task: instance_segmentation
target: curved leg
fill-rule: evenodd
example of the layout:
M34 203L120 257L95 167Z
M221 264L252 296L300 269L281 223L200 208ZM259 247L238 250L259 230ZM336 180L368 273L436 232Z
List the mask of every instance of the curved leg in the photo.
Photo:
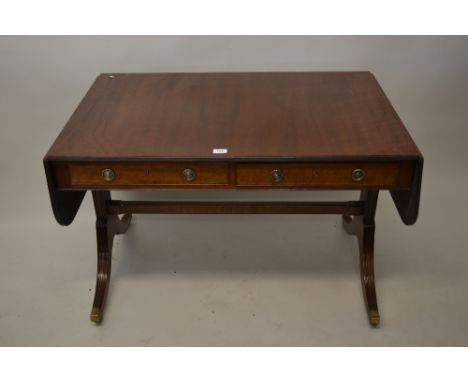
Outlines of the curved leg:
M92 310L90 316L90 320L98 324L102 321L103 315L103 311L110 280L111 268L112 248L114 235L118 234L122 234L126 232L129 226L131 219L131 214L126 214L120 219L115 215L108 215L106 211L106 201L111 199L109 191L94 191L93 196L97 218L96 223L97 245L98 258L96 284L94 300Z
M374 246L375 224L374 219L377 200L378 195L378 191L366 192L361 192L361 200L365 200L365 204L364 215L352 217L347 215L343 215L343 225L346 231L350 234L356 235L358 241L360 256L360 273L364 299L370 323L372 326L376 326L380 323L375 286L374 263Z

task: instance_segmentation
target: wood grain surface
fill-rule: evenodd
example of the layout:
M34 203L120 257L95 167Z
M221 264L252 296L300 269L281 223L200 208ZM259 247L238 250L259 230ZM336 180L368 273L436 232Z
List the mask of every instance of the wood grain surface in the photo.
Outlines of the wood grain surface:
M153 158L163 160L203 159L207 160L304 159L309 160L319 159L391 157L416 158L422 156L373 75L368 72L260 72L256 73L182 73L138 74L103 74L98 77L47 154L46 160L102 160L109 159L144 160ZM213 154L213 149L227 149L227 154Z
M259 72L255 73L169 73L147 74L100 74L44 158L44 162L53 210L58 222L65 225L72 223L86 190L180 187L217 188L221 189L249 187L263 188L320 189L389 189L404 224L414 224L418 215L423 163L423 158L374 76L368 72ZM366 177L359 183L351 181L349 176L356 164L366 170ZM179 175L185 166L193 168L197 174L196 180L187 183ZM103 164L115 170L115 181L105 182L102 177ZM282 174L281 182L272 181L270 173L279 166Z
M211 163L205 162L99 162L59 162L52 165L57 188L63 190L110 189L200 188L241 188L246 187L279 188L326 189L356 189L369 188L404 190L410 190L413 171L413 161L374 163L363 162L311 163L242 163L235 165L219 162ZM106 180L101 173L105 170L111 170L114 176L111 180ZM187 168L195 174L192 180L185 179L183 173ZM361 171L364 178L357 180L353 179L353 171ZM272 172L280 172L281 179L272 179Z

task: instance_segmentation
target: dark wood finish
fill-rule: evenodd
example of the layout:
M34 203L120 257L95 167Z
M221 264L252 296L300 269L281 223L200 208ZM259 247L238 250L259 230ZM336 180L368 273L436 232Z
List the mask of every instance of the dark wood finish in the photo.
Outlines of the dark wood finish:
M364 202L157 202L123 201L113 200L108 202L107 208L109 213L115 214L132 213L187 214L338 214L363 215Z
M390 190L391 195L403 222L407 225L411 225L415 223L417 219L419 210L423 165L423 159L422 157L414 163L414 167L410 191L402 191Z
M327 189L360 189L364 187L369 188L401 190L409 190L412 182L413 163L409 161L402 162L360 163L348 162L336 163L242 163L235 166L230 166L226 163L180 162L75 162L67 163L63 162L52 164L55 171L55 182L60 190L86 189L169 188L234 188L238 187ZM196 178L192 181L188 181L182 176L183 169L192 169L196 174ZM115 172L115 179L107 182L102 175L102 171L107 168ZM358 181L352 180L352 172L357 169L361 169L365 174L364 179ZM285 176L281 181L275 182L271 177L271 171L280 171ZM230 175L231 171L235 172L234 176Z
M79 163L74 162L67 164L56 164L56 167L65 167L65 169L61 169L62 177L58 179L58 186L65 189L68 188L88 189L99 188L154 188L159 186L163 187L168 186L184 186L188 187L201 186L215 186L228 185L229 181L228 176L228 165L224 163L188 163L184 162L170 163L117 163L113 162L91 163ZM102 169L111 168L115 173L115 179L109 182L102 177ZM184 169L192 169L196 174L196 178L192 181L188 181L183 177L182 173ZM62 176L65 172L66 176Z
M73 221L85 195L86 191L68 191L66 192L60 191L56 181L56 175L52 166L52 162L44 161L44 165L48 187L51 204L55 219L61 225L67 226Z
M113 239L116 234L122 234L126 232L129 226L131 219L131 214L126 214L121 219L116 215L112 215L108 214L106 206L111 197L110 191L92 191L96 215L97 253L97 272L95 294L92 310L90 316L91 321L100 324L103 318L104 306L110 281L112 257L112 253Z
M49 158L58 160L74 158L88 161L92 159L125 159L135 160L145 158L189 159L288 158L328 159L366 157L420 157L420 153L373 75L368 72L304 72L270 73L171 73L149 74L113 74L111 79L106 73L99 76L48 153ZM213 154L213 148L227 148L228 154Z
M331 72L313 73L296 72L292 73L205 73L103 74L98 77L44 158L44 163L53 211L58 222L66 226L72 222L87 190L92 190L97 218L98 266L96 290L91 319L97 323L101 322L110 276L113 235L125 232L130 222L131 213L283 213L341 214L346 231L357 236L360 250L361 277L366 305L371 325L377 325L379 321L373 270L374 218L379 190L389 190L403 222L413 225L418 215L423 163L423 157L372 74L368 72ZM161 188L194 189L311 189L361 189L361 200L350 202L146 202L111 201L109 189L157 189ZM364 172L365 177L355 176L358 168ZM116 215L127 214L121 219Z
M322 189L360 189L364 187L369 188L373 187L383 189L392 188L409 189L411 182L411 166L406 163L402 164L396 163L270 163L266 164L241 164L237 166L237 184L243 186L296 187L302 187ZM364 179L358 181L352 180L352 172L357 169L362 169L365 173ZM276 183L270 175L273 170L279 170L283 175L283 179Z
M422 171L422 156L373 75L368 72L272 72L266 73L170 73L148 74L103 74L99 76L45 157L46 171L57 169L57 173L47 176L60 178L60 163L117 161L130 162L192 161L225 162L229 167L227 184L186 184L187 188L234 188L236 175L231 163L252 162L360 162L373 163L406 161L412 168L408 173L412 173L411 188L403 190L377 185L371 187L390 190L404 224L413 224L417 219ZM55 215L61 224L70 224L78 209L84 193L65 194L53 184L48 185ZM92 184L82 189L113 189L133 187L128 178L128 185L108 185ZM136 184L133 188L159 188L172 186L150 183ZM226 154L214 154L212 149L228 149ZM253 186L268 188L270 184ZM321 188L314 183L309 188ZM78 190L78 185L69 189ZM293 185L284 188L297 188Z
M372 326L377 326L380 322L380 316L378 309L375 287L374 262L374 246L375 224L374 218L376 210L378 195L378 191L363 191L361 194L361 200L365 203L363 216L356 216L352 217L348 215L343 215L343 224L346 231L351 234L356 235L358 242L360 257L360 273L364 299L368 315L369 321Z

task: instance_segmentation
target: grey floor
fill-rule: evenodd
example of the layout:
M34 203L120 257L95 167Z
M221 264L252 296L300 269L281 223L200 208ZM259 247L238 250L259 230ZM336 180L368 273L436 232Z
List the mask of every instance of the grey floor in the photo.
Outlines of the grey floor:
M324 38L287 40L290 58L295 44L302 61L286 65L277 51L282 40L261 39L241 40L148 39L138 40L103 38L1 38L0 43L0 146L1 197L0 224L0 345L157 345L260 345L364 345L468 345L467 170L468 114L467 39L453 38ZM96 250L92 204L89 194L72 226L62 228L52 219L41 159L97 72L114 70L157 71L170 67L135 65L130 58L171 57L176 62L177 48L184 52L197 46L205 55L218 48L212 58L217 64L207 69L232 70L228 63L243 52L264 54L248 64L255 69L273 69L264 62L277 62L277 67L299 70L370 68L377 76L426 158L420 218L415 226L403 226L387 192L381 193L376 220L376 276L382 326L373 330L367 323L359 278L357 245L354 238L344 233L339 216L278 215L227 216L137 215L126 235L115 238L111 289L102 326L97 327L88 320L94 289ZM142 198L206 200L288 200L345 199L357 197L355 193L268 192L264 193L240 192L216 193L198 192L192 193L114 194L118 198ZM314 64L314 49L321 49L323 61ZM204 65L196 62L185 69L200 70ZM113 65L106 61L108 51L114 52ZM115 57L116 48L129 54ZM237 67L244 70L249 66L244 62ZM193 53L194 60L203 59Z

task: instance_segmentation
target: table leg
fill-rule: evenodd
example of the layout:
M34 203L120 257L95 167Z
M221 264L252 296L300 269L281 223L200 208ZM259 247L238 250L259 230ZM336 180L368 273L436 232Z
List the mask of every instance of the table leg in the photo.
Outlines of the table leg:
M374 263L374 244L375 224L374 220L378 195L378 191L361 191L361 200L365 202L364 212L363 216L357 216L343 215L343 224L346 231L350 234L356 235L358 241L360 256L360 272L364 298L365 303L370 323L373 327L380 324L380 316L378 310L377 300L375 288Z
M107 213L106 202L111 199L110 191L92 191L96 215L97 253L97 272L95 293L93 307L90 316L90 320L98 324L102 321L104 305L110 281L112 253L112 248L114 235L118 234L122 234L126 232L129 226L131 219L131 214L124 215L121 219L116 215L111 215Z

